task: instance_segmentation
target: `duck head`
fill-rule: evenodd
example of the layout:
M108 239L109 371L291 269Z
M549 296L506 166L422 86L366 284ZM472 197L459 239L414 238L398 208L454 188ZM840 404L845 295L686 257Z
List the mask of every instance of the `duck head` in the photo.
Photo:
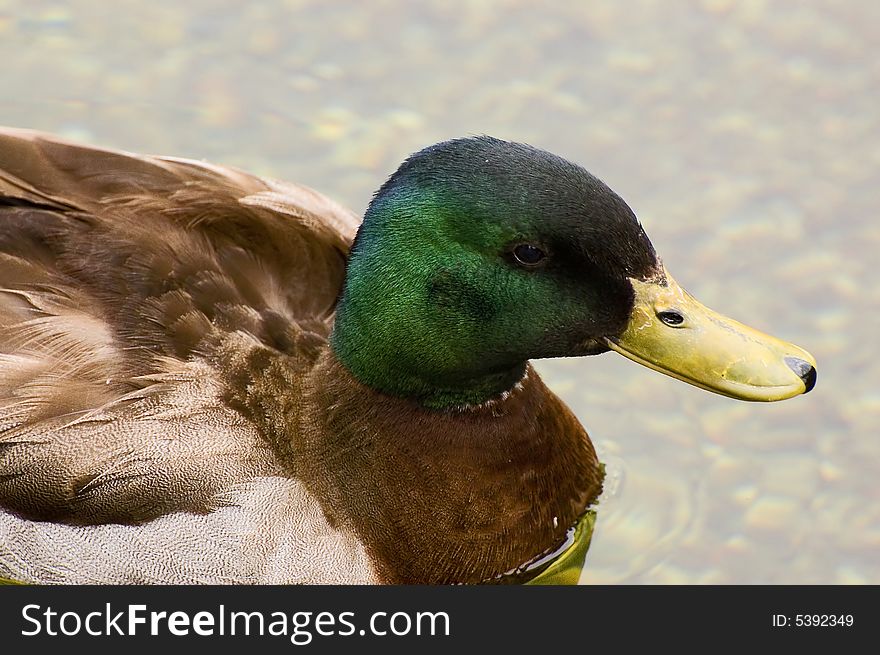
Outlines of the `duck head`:
M511 389L525 374L527 359L592 355L612 350L653 369L702 388L734 398L756 401L782 400L809 391L815 383L815 359L804 350L707 309L681 288L667 271L631 209L617 194L581 167L540 149L484 136L447 141L427 148L409 157L374 196L353 246L330 343L338 359L362 382L385 393L412 398L427 406L439 408L480 404Z

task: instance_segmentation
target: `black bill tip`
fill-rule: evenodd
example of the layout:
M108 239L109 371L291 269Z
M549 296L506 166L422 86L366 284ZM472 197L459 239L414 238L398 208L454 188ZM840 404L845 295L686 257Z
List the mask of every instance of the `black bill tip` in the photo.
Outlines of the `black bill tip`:
M785 362L801 379L804 382L805 388L804 394L810 391L815 387L817 376L816 370L808 361L793 357L786 357Z

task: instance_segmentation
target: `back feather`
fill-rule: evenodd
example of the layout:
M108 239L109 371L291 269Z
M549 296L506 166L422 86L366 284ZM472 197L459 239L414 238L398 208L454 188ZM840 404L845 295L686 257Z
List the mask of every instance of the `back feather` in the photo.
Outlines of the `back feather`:
M236 409L230 379L246 385L249 372L228 371L217 359L233 345L247 362L249 349L277 365L303 371L326 338L344 275L345 259L359 221L355 215L309 188L257 178L231 169L186 160L138 156L77 145L33 132L0 128L0 506L26 517L80 524L147 521L173 511L211 512L233 488L256 476L286 475L265 434Z

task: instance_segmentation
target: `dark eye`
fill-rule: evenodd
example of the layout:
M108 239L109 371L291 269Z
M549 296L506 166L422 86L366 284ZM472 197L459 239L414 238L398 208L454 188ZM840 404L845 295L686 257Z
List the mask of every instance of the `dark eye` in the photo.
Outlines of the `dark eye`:
M657 312L657 315L660 320L667 325L675 327L681 325L684 321L684 317L679 312L672 310L663 311Z
M513 253L514 257L519 264L526 266L534 266L542 261L546 256L544 252L539 248L530 244L520 244L514 248Z

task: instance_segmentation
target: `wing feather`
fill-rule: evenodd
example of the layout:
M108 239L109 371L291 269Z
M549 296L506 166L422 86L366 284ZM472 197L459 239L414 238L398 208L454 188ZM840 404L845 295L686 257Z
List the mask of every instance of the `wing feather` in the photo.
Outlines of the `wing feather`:
M84 525L145 522L176 511L211 513L234 490L255 477L288 475L265 434L230 404L229 380L215 365L217 353L231 342L301 371L316 341L326 338L344 271L346 255L359 221L354 214L309 188L258 178L236 170L188 160L142 156L74 144L35 132L0 128L0 508L28 518Z

